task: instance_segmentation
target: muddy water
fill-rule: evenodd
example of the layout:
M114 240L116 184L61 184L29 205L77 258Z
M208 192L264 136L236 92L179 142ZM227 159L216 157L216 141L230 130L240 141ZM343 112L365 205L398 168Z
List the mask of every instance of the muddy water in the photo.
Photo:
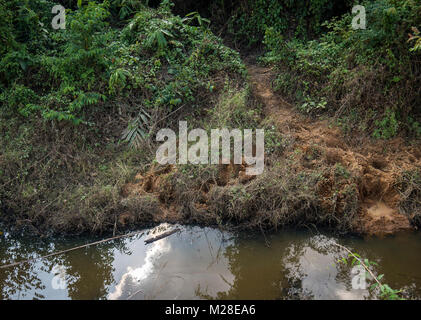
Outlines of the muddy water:
M276 234L263 236L258 234L235 234L208 228L182 227L180 232L148 245L143 244L145 239L172 226L161 225L136 236L106 243L12 268L0 269L0 299L212 299L358 299L377 298L377 294L361 289L352 289L352 271L336 261L347 254L332 243L339 243L378 263L374 270L379 274L385 274L384 281L394 288L403 288L406 297L421 299L421 234L403 234L392 238L366 240L355 238L340 239L324 234L296 231L281 231ZM56 251L91 242L99 239L59 240L38 242L13 239L8 233L0 236L0 265L36 257Z

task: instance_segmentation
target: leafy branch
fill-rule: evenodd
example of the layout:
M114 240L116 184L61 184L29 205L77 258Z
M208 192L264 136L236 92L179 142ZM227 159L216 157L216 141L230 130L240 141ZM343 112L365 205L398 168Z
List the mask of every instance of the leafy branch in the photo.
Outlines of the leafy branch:
M182 19L183 24L184 23L188 23L196 19L200 27L205 29L208 28L211 22L211 21L205 18L202 18L198 12L192 12L188 14Z
M376 277L369 267L371 265L377 265L377 263L366 259L363 260L360 255L351 251L347 248L337 243L332 243L335 245L343 249L349 253L348 258L352 257L353 259L351 263L352 266L356 264L360 265L369 273L376 283L370 286L370 289L373 290L377 287L381 288L380 289L380 294L381 298L389 300L405 300L398 295L403 290L398 290L392 289L388 284L382 284L380 280L384 277L384 273ZM348 261L347 258L342 258L340 261L347 265Z
M409 34L409 37L408 42L413 41L415 41L414 47L411 48L410 51L417 51L421 50L421 34L417 27L412 27L413 34Z

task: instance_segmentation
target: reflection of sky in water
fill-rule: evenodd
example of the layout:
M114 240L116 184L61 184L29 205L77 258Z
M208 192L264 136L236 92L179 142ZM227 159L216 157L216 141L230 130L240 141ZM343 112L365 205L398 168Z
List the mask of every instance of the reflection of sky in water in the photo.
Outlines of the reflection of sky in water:
M108 299L115 300L121 298L126 287L137 283L141 284L146 279L154 272L155 264L155 260L161 255L167 253L171 249L171 245L165 239L152 243L152 244L146 251L146 256L143 265L137 268L133 268L130 266L127 267L127 271L121 278L120 282L116 286L113 292L109 294Z
M76 251L4 271L0 269L0 299L192 299L205 298L238 299L361 299L368 296L366 290L352 290L350 268L337 264L338 260L346 255L339 247L331 245L335 238L291 231L283 231L267 237L271 245L267 248L264 238L258 234L237 236L209 228L181 227L182 231L148 245L143 242L150 235L141 235ZM352 249L380 263L378 273L383 273L392 286L410 288L419 298L421 271L421 235L414 235L382 240L345 240ZM0 265L15 260L22 260L90 242L88 238L78 242L36 243L31 241L24 243L2 236L0 240ZM65 284L64 289L55 290L52 285L55 275L54 270L64 270ZM163 232L167 226L160 226L151 231ZM403 244L407 251L401 250Z
M224 291L230 288L225 279L234 280L229 270L227 259L222 256L224 246L222 242L221 233L207 230L193 232L186 231L181 234L176 234L146 246L146 252L142 252L141 248L135 247L131 248L133 254L131 259L125 261L123 265L129 265L123 274L120 270L121 263L118 256L115 257L118 262L116 273L117 284L108 297L110 299L187 299L195 296L195 292L199 289L203 290L209 294L215 294L219 291Z
M41 261L37 261L32 263L6 269L0 269L0 299L11 299L15 300L22 299L44 299L50 296L58 300L67 299L66 290L54 290L50 284L55 276L51 269L54 268L54 265L46 264ZM28 244L14 240L7 232L0 237L0 265L2 265L16 261L20 261L37 257L36 250L33 246L28 248ZM54 243L45 244L45 249L52 252L56 249Z
M309 246L304 247L298 255L293 249L286 258L285 265L290 275L298 276L301 280L303 298L307 297L314 299L329 299L352 300L362 299L369 293L365 290L354 290L351 286L351 275L348 273L340 273L337 266L340 256L335 254L335 247L330 244L331 240L322 236L317 236L310 239Z

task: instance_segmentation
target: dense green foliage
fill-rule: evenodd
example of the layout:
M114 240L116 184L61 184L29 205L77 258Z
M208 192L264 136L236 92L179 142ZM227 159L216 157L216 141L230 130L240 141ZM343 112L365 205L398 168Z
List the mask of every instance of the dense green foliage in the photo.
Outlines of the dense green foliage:
M235 35L234 38L244 44L249 45L253 45L262 41L267 29L271 29L278 34L290 37L306 38L320 34L323 22L339 12L342 12L347 6L347 1L338 4L330 0L302 0L296 1L288 0L276 1L254 0L239 1L240 5L234 10L229 21L230 31Z
M302 110L314 114L327 112L336 117L345 130L355 129L359 131L369 130L377 138L391 138L403 129L410 134L418 137L421 133L419 121L421 112L421 73L420 52L417 46L417 28L421 23L421 5L418 1L377 0L364 2L367 16L367 28L354 30L351 23L353 16L350 12L339 18L333 19L323 24L329 31L322 34L318 40L304 41L295 38L282 42L283 34L274 27L266 28L264 41L267 51L263 60L278 67L280 72L275 84L277 89L287 94L300 105ZM413 33L408 43L408 34L412 29Z
M295 102L300 110L307 114L314 115L326 114L333 117L345 131L365 132L376 138L391 138L401 133L414 137L421 136L421 97L420 28L421 20L421 6L419 1L409 0L332 1L328 0L295 1L283 0L213 0L206 6L199 1L195 7L189 0L182 6L180 1L176 1L178 6L193 9L201 9L202 13L211 17L213 30L224 35L233 46L246 49L264 46L263 62L277 67L279 74L275 82L275 88ZM351 11L356 4L365 6L366 20L366 29L353 29L351 23L356 14Z
M68 11L66 19L67 29L58 31L45 29L46 22L44 17L51 18L45 11L31 11L29 19L25 11L8 29L12 30L11 34L17 34L16 40L25 35L25 39L8 46L0 64L2 83L5 90L0 99L10 107L12 112L17 112L26 117L36 113L42 114L44 119L68 120L76 124L86 120L87 106L101 105L101 102L117 97L131 97L142 101L141 108L151 108L165 106L171 111L172 106L194 101L199 88L212 89L212 84L208 82L207 76L212 72L217 72L223 69L234 72L241 71L241 66L235 54L227 48L203 26L199 27L188 24L192 18L183 19L171 15L169 3L160 7L158 11L144 7L121 29L111 28L109 24L110 15L108 1L101 4L90 2L75 11ZM9 12L15 11L22 12L20 2L15 2L15 8L9 2ZM15 25L22 29L22 36L19 30L12 29ZM40 1L44 8L48 6L46 1ZM25 9L31 8L30 4L25 4ZM162 72L166 74L162 77L158 75Z
M15 219L6 212L12 212L36 225L44 219L46 213L67 211L74 221L84 215L85 226L81 227L79 222L65 226L65 218L57 219L58 228L99 228L105 225L97 222L114 210L121 185L147 161L153 139L146 139L161 127L171 126L180 117L202 112L201 108L208 107L224 88L227 75L235 82L244 83L245 70L238 53L222 45L222 40L210 33L207 20L194 13L183 18L171 14L171 3L164 0L159 7L153 9L137 1L79 1L66 10L66 29L56 31L51 27L53 2L44 0L0 0L1 25L0 96L0 129L2 136L0 143L0 206L3 210L3 219ZM134 151L127 150L122 140L141 149ZM85 216L92 217L90 226Z

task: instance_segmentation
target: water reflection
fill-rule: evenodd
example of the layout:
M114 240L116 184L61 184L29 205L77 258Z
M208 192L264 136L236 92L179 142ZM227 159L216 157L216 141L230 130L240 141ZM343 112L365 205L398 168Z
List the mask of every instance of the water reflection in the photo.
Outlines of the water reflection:
M75 251L41 260L34 263L29 263L5 269L0 269L0 299L103 299L107 297L108 288L114 280L113 273L114 252L118 250L123 252L125 248L118 242L108 243ZM75 246L83 244L79 241L59 241L55 243L51 243L44 241L32 241L28 240L18 241L6 235L0 241L0 264L4 265L12 262L25 260L41 256ZM58 288L56 279L62 275L65 286ZM60 269L64 273L61 275L57 274Z
M344 239L340 240L324 235L313 235L305 232L283 231L266 239L260 235L234 234L209 228L181 227L182 231L171 236L148 245L144 244L147 233L82 249L15 267L0 270L0 299L357 299L376 298L364 290L353 290L351 284L352 276L348 267L336 262L347 254L333 243L338 241L379 264L377 272L385 274L385 281L395 288L405 288L408 297L417 298L421 297L421 236L416 234L380 240ZM97 240L97 239L41 241L17 240L6 234L0 237L0 265L32 258ZM164 225L153 231L169 227Z
M135 269L130 266L127 267L127 272L121 276L121 279L115 288L113 292L109 294L108 298L113 300L118 299L125 298L129 299L135 297L138 293L142 293L145 296L144 290L138 288L133 294L130 292L132 288L143 287L146 280L151 279L155 269L161 270L166 267L166 263L158 268L156 261L161 256L166 254L171 250L171 246L167 239L162 239L164 240L153 243L150 248L146 251L146 255L144 259L144 263Z
M360 299L367 296L367 291L352 290L350 286L350 277L348 271L338 271L337 260L343 255L328 237L320 236L309 237L305 234L288 234L274 236L270 237L270 247L265 246L265 240L253 235L253 239L237 237L232 245L226 248L225 255L229 261L229 268L233 275L234 281L228 291L218 292L216 299ZM202 298L212 298L211 296L201 293Z
M224 248L229 241L223 233L210 229L188 228L177 234L149 245L145 251L144 256L140 255L139 259L130 261L125 273L117 278L121 279L109 296L110 299L189 299L197 297L196 293L199 287L211 294L215 294L219 291L228 289L229 285L223 279L232 280L232 275L228 268L228 262L222 255ZM140 253L144 247L143 243L137 243L133 250Z

